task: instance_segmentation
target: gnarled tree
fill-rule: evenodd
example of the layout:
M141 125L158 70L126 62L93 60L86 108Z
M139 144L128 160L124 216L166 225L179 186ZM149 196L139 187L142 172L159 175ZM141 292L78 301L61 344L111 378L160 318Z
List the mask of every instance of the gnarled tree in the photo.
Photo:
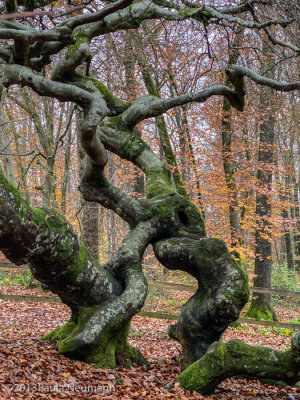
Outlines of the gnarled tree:
M161 19L178 23L191 19L203 27L220 25L231 27L237 25L259 32L263 30L271 42L298 55L300 49L295 45L277 38L273 33L273 27L288 28L295 22L294 18L280 18L267 16L273 1L248 1L228 8L192 4L187 0L175 3L164 0L117 0L94 12L85 12L75 16L56 15L49 11L56 23L48 29L17 22L19 7L24 7L31 17L40 13L32 11L42 7L50 7L52 2L45 0L29 2L6 0L0 25L0 39L7 43L0 47L0 56L6 64L3 79L6 89L13 85L28 86L41 96L53 97L63 102L73 102L83 109L83 118L78 134L82 147L86 153L84 173L79 188L85 200L95 202L114 211L129 224L130 230L118 251L106 265L101 265L89 253L68 222L54 211L31 207L1 173L0 188L0 248L10 260L18 264L28 262L35 278L48 285L72 310L71 319L61 328L57 329L47 336L57 341L58 351L71 357L94 363L100 367L113 367L117 364L129 365L133 362L145 363L143 356L126 342L130 320L143 306L147 293L147 284L142 267L142 257L147 246L151 244L158 259L166 268L183 270L194 276L199 284L198 290L182 308L178 323L169 329L169 334L181 342L182 350L180 361L182 370L204 355L211 344L218 340L229 324L238 318L240 310L248 299L248 285L245 273L229 253L224 243L217 239L207 238L203 219L200 212L187 196L178 193L172 173L140 136L135 134L135 126L146 119L159 116L173 108L191 103L201 103L214 96L221 96L239 111L243 110L245 99L245 77L277 90L288 91L300 88L300 82L284 83L264 77L245 67L231 64L227 70L227 85L214 85L200 90L166 99L150 95L141 96L130 102L123 101L108 90L101 81L93 77L78 73L75 68L91 63L91 41L102 35L119 30L137 29L143 21ZM107 150L136 165L145 174L146 198L137 200L111 184L106 177Z

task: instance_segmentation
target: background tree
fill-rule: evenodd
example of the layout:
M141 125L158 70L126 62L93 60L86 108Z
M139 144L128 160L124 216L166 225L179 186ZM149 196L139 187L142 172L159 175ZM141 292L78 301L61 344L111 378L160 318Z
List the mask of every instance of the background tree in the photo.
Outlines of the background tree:
M274 165L275 116L274 104L275 100L275 94L273 90L269 88L261 88L260 95L260 106L263 111L262 120L259 127L259 140L258 163L257 177L256 208L255 213L258 220L258 226L255 232L255 267L254 272L256 276L254 279L254 286L259 287L271 288L272 247L271 238L272 230L271 226L272 206L272 185ZM249 310L247 312L247 316L260 319L278 320L271 303L272 299L270 294L260 293L254 293ZM263 69L262 74L274 80L274 71L272 59L272 49L269 45L264 45L263 50Z

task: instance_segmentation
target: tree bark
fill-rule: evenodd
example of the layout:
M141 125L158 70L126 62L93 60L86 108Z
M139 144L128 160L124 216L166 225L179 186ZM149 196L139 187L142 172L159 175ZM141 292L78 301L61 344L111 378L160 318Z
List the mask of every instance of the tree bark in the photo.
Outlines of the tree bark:
M5 115L3 106L1 103L0 118L1 133L0 138L0 153L2 162L2 166L5 172L5 174L8 179L12 184L16 185L15 173L14 170L11 145L12 139L9 134L9 122Z
M277 380L284 381L290 384L295 384L300 378L300 332L292 340L292 344L290 349L283 352L266 347L249 345L239 340L233 340L226 343L216 342L210 346L205 356L186 369L178 378L181 386L190 391L196 391L204 395L209 395L214 392L218 384L227 378L238 375L259 379L271 383Z
M212 342L217 341L228 326L228 322L238 319L240 311L248 298L249 292L246 274L229 254L224 242L217 239L208 239L196 240L188 238L175 238L157 242L154 246L154 252L159 261L167 268L184 270L196 278L198 282L198 290L181 309L178 323L169 327L169 335L180 342L182 351L179 361L182 370L203 356Z
M295 267L297 271L300 271L300 212L299 193L299 182L294 184L294 205L295 227L294 236L295 256Z
M78 238L70 224L61 216L54 211L30 207L15 188L9 183L1 172L0 181L0 193L1 197L0 210L0 247L7 257L18 265L28 263L35 278L46 285L61 298L62 302L68 305L72 311L71 320L63 327L57 329L46 337L57 340L58 352L93 363L101 367L114 367L121 359L124 366L133 363L144 360L138 351L130 347L126 341L130 318L142 307L147 291L147 286L138 263L129 273L123 270L122 279L117 280L112 273L99 264L88 252L83 243ZM126 286L126 290L122 290L122 281Z

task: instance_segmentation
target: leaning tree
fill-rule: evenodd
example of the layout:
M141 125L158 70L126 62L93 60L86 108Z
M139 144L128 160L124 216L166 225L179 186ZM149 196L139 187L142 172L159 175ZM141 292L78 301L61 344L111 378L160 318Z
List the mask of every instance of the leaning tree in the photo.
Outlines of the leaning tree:
M80 9L69 7L52 11L52 0L5 0L0 21L1 56L3 67L3 86L8 90L12 85L27 86L39 95L55 98L63 102L73 102L83 110L83 116L78 135L85 154L85 169L79 188L85 200L95 202L113 211L129 224L130 230L119 249L106 265L101 265L89 253L70 224L54 210L33 207L24 200L17 189L0 173L0 248L10 260L17 264L28 263L35 278L50 287L72 311L71 318L64 326L53 331L47 336L56 341L58 352L105 368L146 362L141 353L126 342L130 320L143 307L147 294L147 282L143 273L142 262L143 253L149 244L153 246L155 256L166 268L186 271L198 280L198 289L181 310L178 323L169 327L169 335L180 342L182 350L179 362L183 369L212 353L224 330L238 318L241 309L248 299L248 286L246 274L230 254L223 241L206 237L205 225L201 213L185 193L179 193L171 168L159 158L135 130L136 125L149 118L159 116L173 108L194 102L201 103L214 96L225 98L236 110L243 111L246 96L245 78L280 91L299 90L300 82L285 83L267 78L244 66L232 65L227 66L227 85L213 85L198 91L165 98L149 95L141 96L130 102L125 102L113 93L98 79L89 75L89 66L92 62L91 41L109 33L121 30L137 29L144 21L158 19L165 20L169 23L192 23L205 30L207 41L211 39L208 30L209 26L232 29L238 26L255 35L261 35L275 46L282 49L282 55L292 57L299 55L299 44L294 36L297 29L297 2L284 2L284 7L274 0L232 2L232 6L224 7L222 1L212 1L212 5L199 4L184 0L173 2L165 0L119 0L100 5L91 2ZM146 199L136 199L113 185L104 175L109 151L132 163L145 174ZM298 362L288 364L290 369L297 370ZM43 16L48 18L48 25L40 22ZM181 380L186 387L186 376Z

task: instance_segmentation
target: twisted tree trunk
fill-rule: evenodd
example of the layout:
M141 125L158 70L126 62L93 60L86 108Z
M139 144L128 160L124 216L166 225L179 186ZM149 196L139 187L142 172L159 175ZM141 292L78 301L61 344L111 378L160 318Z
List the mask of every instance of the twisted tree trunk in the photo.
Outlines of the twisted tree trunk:
M105 267L101 267L88 253L72 229L62 217L50 210L33 209L20 197L19 193L2 178L2 189L1 198L5 199L1 213L5 228L1 233L1 247L8 257L16 263L29 262L34 276L47 285L72 309L72 317L65 327L55 331L48 336L58 341L58 350L65 354L104 366L113 366L118 362L127 365L133 361L142 361L140 355L126 344L126 334L130 320L143 306L147 292L147 286L142 270L142 256L148 244L152 244L159 259L167 268L187 270L199 280L199 290L185 306L176 330L178 339L183 346L181 364L183 369L205 353L208 346L219 337L229 324L236 319L248 296L246 277L238 265L230 256L224 243L215 239L205 239L205 229L202 215L189 199L176 193L172 185L172 175L164 163L160 161L142 139L133 133L129 128L131 117L130 107L125 110L122 117L112 117L99 125L98 132L90 136L90 122L89 113L94 111L91 105L87 110L81 129L81 143L91 157L86 160L85 173L80 188L85 200L97 202L117 212L130 226L131 230L124 240L120 249ZM118 155L135 163L146 175L148 200L135 200L110 184L104 176L104 169L107 159L101 148L102 143ZM12 251L11 244L18 240L13 249L18 248L18 252ZM11 225L7 212L15 217ZM109 345L111 335L113 344Z
M182 94L166 99L151 95L141 96L131 102L125 102L115 96L99 80L77 73L76 69L86 63L87 76L92 56L90 50L91 39L120 30L135 29L145 20L163 19L179 22L186 19L194 19L205 26L225 21L251 29L264 30L271 41L298 53L299 47L276 38L268 28L273 25L285 27L294 21L269 20L258 23L254 14L251 22L237 16L248 10L249 4L243 4L219 10L207 5L197 8L151 0L116 0L100 10L76 15L58 22L53 28L40 30L12 19L0 21L0 37L8 46L0 46L0 58L6 63L3 79L4 86L8 88L12 85L28 86L39 95L55 98L59 101L76 103L83 111L83 120L78 128L78 137L86 155L80 190L85 200L98 203L116 213L129 224L130 230L118 251L105 266L101 265L92 257L67 221L53 210L32 208L0 173L0 248L10 260L17 264L28 263L35 277L50 287L72 310L71 320L65 325L47 336L57 341L58 351L69 356L94 363L100 367L114 367L117 363L128 366L133 362L145 362L140 353L128 345L127 337L130 320L143 306L147 293L147 284L142 269L142 258L147 245L152 245L158 258L167 268L187 271L197 279L200 287L183 308L177 325L170 328L170 334L183 345L180 359L182 370L205 353L211 343L217 340L230 323L238 318L239 312L248 298L248 287L246 275L230 255L224 243L216 239L207 239L202 215L186 194L182 195L175 178L166 164L161 161L134 130L139 122L160 116L169 110L195 102L202 103L213 96L224 96L235 109L242 111L245 103L245 75L257 83L282 91L300 89L300 82L283 83L264 77L245 67L230 65L226 72L233 87L214 85L193 93ZM144 173L146 180L146 200L136 200L112 185L105 177L105 169L108 159L107 150L132 163ZM6 0L4 12L18 13L18 1ZM29 7L34 9L51 3L51 0L36 1ZM61 58L55 56L63 50ZM43 77L40 71L47 71Z
M139 352L128 345L126 340L129 322L130 318L142 307L147 291L147 286L138 264L130 272L130 276L124 272L124 280L117 280L112 274L91 257L71 226L65 219L54 211L30 207L28 203L22 199L19 193L4 177L1 172L0 181L0 246L7 257L18 265L29 262L31 270L35 278L46 285L61 298L62 302L68 305L72 311L71 320L62 328L58 328L48 336L57 340L58 352L90 362L103 367L115 367L117 358L121 357L124 365L143 360ZM128 304L127 297L132 297L131 309L127 308ZM121 286L126 280L126 290ZM135 295L130 294L133 290Z

